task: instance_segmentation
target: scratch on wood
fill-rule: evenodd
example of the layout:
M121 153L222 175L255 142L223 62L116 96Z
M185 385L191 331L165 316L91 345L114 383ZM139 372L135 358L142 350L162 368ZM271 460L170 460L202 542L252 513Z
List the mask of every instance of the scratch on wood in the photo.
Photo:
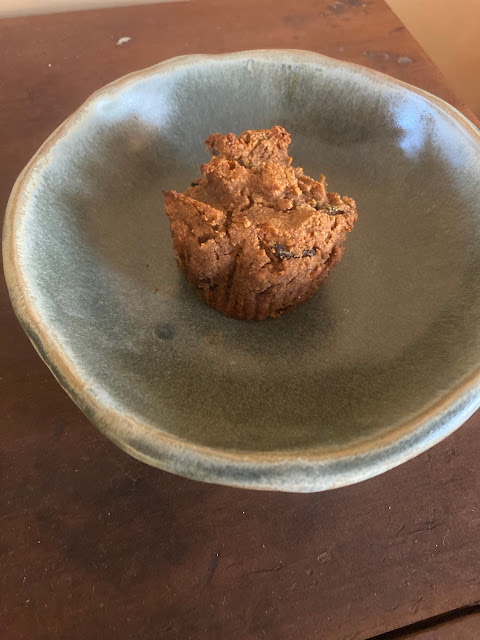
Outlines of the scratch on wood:
M390 54L387 52L374 51L366 50L367 51L363 51L364 58L365 57L369 59L378 58L382 59L386 61L390 59Z
M209 560L205 577L204 584L207 585L211 582L218 566L219 558L219 553L215 551L212 555Z
M280 564L274 567L270 568L266 568L262 569L254 570L253 573L259 573L276 572L284 568L285 568L286 564L281 563Z
M323 552L317 556L317 562L318 560L321 564L329 562L332 558L331 554L327 551Z
M421 524L420 528L413 530L408 532L408 535L412 535L418 533L420 533L426 531L430 531L435 529L445 523L441 522L440 522L432 520Z
M162 633L168 633L172 631L177 631L177 627L169 626L159 629L159 632Z
M419 597L415 602L413 605L413 612L416 614L418 612L419 606L422 600L423 600L423 596L419 596Z
M337 0L332 4L328 6L329 11L333 14L339 15L344 13L351 8L360 6L364 7L365 3L361 0Z

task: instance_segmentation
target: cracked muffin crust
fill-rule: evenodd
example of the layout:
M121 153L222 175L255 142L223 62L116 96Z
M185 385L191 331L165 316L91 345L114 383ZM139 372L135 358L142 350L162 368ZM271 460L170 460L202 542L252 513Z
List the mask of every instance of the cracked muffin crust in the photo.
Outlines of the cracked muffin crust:
M327 192L324 175L317 181L305 175L302 169L293 167L287 152L291 137L281 126L275 126L267 130L245 131L237 138L233 133L209 135L205 143L212 156L209 162L201 166L202 178L196 179L184 193L164 191L165 211L169 219L178 265L206 303L226 315L247 320L275 317L294 309L313 295L342 256L347 232L351 231L357 217L355 202L350 198Z

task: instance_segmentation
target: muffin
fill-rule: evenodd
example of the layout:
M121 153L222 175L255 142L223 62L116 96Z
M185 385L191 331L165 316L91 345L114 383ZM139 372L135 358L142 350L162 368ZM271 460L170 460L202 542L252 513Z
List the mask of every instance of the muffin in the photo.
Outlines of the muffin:
M211 155L210 161L201 166L202 177L197 179L182 194L172 190L164 192L166 214L169 218L177 263L205 303L228 316L248 320L260 320L290 312L312 296L342 257L347 232L351 231L357 218L355 200L327 192L324 175L317 181L305 175L302 169L292 167L288 151L290 136L284 128L275 125L272 129L244 131L238 138L233 134L212 134L204 142Z

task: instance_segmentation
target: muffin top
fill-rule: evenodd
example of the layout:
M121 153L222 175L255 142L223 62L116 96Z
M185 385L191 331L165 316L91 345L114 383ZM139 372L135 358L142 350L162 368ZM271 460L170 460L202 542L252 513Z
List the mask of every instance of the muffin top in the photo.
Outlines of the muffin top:
M356 218L355 203L351 198L341 197L335 193L327 193L324 175L316 180L305 175L302 168L291 167L292 158L288 154L288 148L291 141L289 133L282 126L275 126L270 129L244 131L238 138L232 132L225 135L215 133L206 139L205 144L211 155L210 161L201 166L202 177L194 181L184 193L168 192L191 207L195 208L204 224L199 222L206 240L218 232L227 233L235 244L242 244L246 241L253 242L264 249L270 259L277 261L293 258L310 257L320 250L325 241L335 228L342 227L346 232L351 229Z

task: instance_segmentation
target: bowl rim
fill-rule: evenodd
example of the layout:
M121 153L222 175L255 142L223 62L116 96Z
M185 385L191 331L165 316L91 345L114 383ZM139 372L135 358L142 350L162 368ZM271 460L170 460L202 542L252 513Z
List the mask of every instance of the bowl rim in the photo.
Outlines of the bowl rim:
M101 432L132 456L150 465L192 479L245 488L303 492L326 490L362 481L391 469L423 452L456 430L480 405L480 366L459 381L448 391L429 406L384 434L375 436L337 451L305 450L289 450L266 452L228 451L189 442L163 432L154 426L102 399L100 393L86 383L43 321L28 290L28 277L21 267L21 221L26 213L30 194L56 143L84 119L100 97L113 97L147 77L174 73L196 65L237 60L292 64L313 64L341 70L348 69L371 82L413 93L425 100L445 117L449 118L480 147L480 132L475 125L451 105L428 92L374 70L353 63L337 60L314 52L292 49L261 49L222 54L191 54L168 59L144 69L132 72L106 85L95 92L47 138L16 180L8 202L3 229L3 255L5 276L14 311L33 345L60 384L89 419Z

